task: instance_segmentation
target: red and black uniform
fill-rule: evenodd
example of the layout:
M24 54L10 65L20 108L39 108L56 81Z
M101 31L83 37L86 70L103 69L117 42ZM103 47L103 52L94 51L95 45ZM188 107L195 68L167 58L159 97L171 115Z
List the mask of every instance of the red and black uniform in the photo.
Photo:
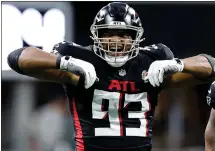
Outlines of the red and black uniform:
M127 150L138 151L151 150L152 124L155 109L157 102L157 96L161 90L160 86L155 88L148 83L144 83L141 75L143 71L148 71L150 64L156 60L165 60L173 58L173 54L169 48L162 44L152 45L141 49L137 57L134 58L121 67L115 68L109 65L103 60L94 54L92 46L84 47L75 45L74 43L64 42L58 44L53 48L53 52L65 56L67 55L76 58L90 62L94 65L99 81L94 83L92 87L86 90L81 83L77 86L69 85L64 85L69 101L72 118L74 125L74 143L77 151L82 151Z

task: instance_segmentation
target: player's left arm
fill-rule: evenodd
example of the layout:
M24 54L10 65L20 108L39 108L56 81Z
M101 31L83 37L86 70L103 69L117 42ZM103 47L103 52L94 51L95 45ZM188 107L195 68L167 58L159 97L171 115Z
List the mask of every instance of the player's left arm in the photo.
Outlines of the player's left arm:
M206 54L203 54L192 57L186 58L181 60L183 63L183 70L172 75L165 79L163 85L168 88L170 87L193 86L205 83L209 83L215 80L214 70L215 62L215 58L214 58L211 56Z
M177 59L169 48L163 44L156 44L142 49L148 52L146 53L151 53L152 56L154 56L155 60L150 66L146 77L143 77L144 80L149 82L152 86L156 87L157 86L161 86L164 88L179 87L183 86L183 87L199 85L200 84L212 82L215 78L215 59L211 56L206 54L202 54L195 56L183 59Z
M205 151L215 151L215 110L213 109L212 108L208 123L207 124L205 131Z

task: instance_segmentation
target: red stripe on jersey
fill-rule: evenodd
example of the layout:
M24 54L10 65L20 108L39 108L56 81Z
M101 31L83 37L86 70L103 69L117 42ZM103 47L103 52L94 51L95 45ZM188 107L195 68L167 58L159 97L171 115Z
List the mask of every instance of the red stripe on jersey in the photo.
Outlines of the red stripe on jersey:
M122 103L122 96L123 96L121 92L120 94L119 105L118 109L119 107L118 112L118 113L120 124L120 136L123 136L123 129L122 116L122 106L123 108Z
M151 111L151 107L149 95L147 93L147 101L149 105L149 111L144 113L146 120L146 136L150 135L147 133L149 133L148 128L148 124L147 113Z
M75 100L73 97L72 103L73 115L74 119L74 123L76 134L75 138L76 140L76 145L77 151L84 151L84 144L82 131L80 122L77 111L75 101Z

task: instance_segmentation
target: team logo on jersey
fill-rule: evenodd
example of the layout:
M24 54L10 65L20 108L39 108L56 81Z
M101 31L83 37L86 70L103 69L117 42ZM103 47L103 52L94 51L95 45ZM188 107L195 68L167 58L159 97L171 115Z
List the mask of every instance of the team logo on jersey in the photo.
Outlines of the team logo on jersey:
M141 77L142 75L142 81L143 79L145 84L146 82L147 84L148 80L145 80L145 78L147 75L148 74L146 70L144 70L143 69L142 73Z
M207 103L210 107L211 103L211 97L207 96Z
M120 77L121 76L125 76L126 74L126 70L124 69L120 69L119 72Z
M209 95L211 93L211 89L209 89L208 91Z

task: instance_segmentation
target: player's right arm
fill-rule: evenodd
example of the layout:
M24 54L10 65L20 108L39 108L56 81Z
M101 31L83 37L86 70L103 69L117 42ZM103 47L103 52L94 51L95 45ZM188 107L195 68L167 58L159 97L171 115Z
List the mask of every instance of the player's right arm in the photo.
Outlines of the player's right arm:
M212 108L208 123L207 124L205 132L205 151L215 151L215 110L213 109Z
M64 56L52 54L48 53L37 48L31 47L26 47L28 48L23 48L16 50L9 54L8 59L8 63L12 69L21 74L22 74L40 79L45 80L52 81L60 83L68 83L76 85L80 82L80 77L83 77L84 83L85 88L89 88L94 82L96 78L96 75L95 70L92 64L88 62L78 59L74 58L71 56Z
M38 79L56 82L59 83L69 83L77 85L79 78L80 77L70 72L65 71L58 69L57 68L57 55L43 51L40 49L33 47L27 47L25 48L21 48L10 53L8 57L8 63L11 68L15 71L21 74L37 78Z

